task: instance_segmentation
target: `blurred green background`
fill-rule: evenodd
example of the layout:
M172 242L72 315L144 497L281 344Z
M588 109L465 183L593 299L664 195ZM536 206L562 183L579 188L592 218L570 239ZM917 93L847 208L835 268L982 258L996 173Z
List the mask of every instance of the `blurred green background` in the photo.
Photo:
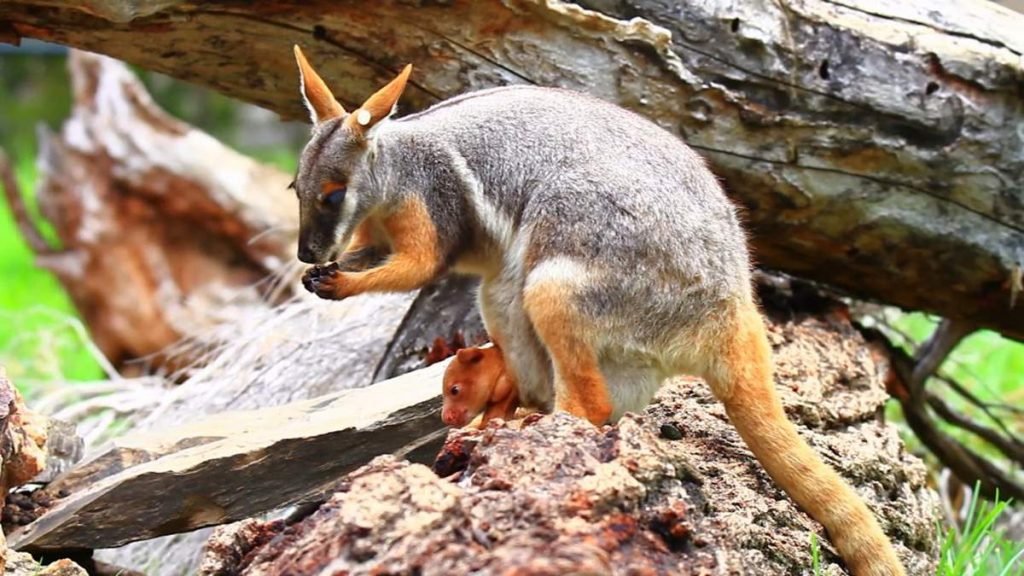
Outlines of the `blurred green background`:
M0 365L5 365L12 380L27 394L47 382L94 380L105 376L85 344L86 332L60 284L51 273L34 265L34 257L18 230L5 200L0 202ZM54 235L35 210L34 193L36 174L37 130L42 125L56 132L70 112L71 100L65 48L28 40L20 47L0 46L0 145L11 157L24 198L49 239L55 243ZM274 113L238 102L217 93L155 73L133 67L161 107L242 152L288 171L294 171L296 158L309 130L302 124L282 123Z

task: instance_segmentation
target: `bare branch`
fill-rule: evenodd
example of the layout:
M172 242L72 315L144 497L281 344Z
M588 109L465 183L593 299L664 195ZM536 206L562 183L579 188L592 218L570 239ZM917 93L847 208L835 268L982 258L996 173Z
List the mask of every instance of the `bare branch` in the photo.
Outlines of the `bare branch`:
M952 378L944 375L936 374L933 377L948 386L966 400L977 407L997 425L1014 443L1024 446L1024 442L997 416L992 411L993 408L1004 409L1011 411L1021 411L1021 409L1012 406L1000 404L993 404L984 402L961 384Z
M912 396L922 393L925 382L939 367L953 349L967 336L976 330L976 326L968 322L944 318L935 330L929 340L920 347L915 355L915 363L909 383Z
M1024 487L996 466L941 430L927 408L924 390L916 396L906 392L916 363L904 350L893 345L884 334L877 330L861 327L861 331L867 341L874 345L883 358L888 361L889 369L886 375L886 385L900 403L907 422L922 443L966 485L979 485L979 494L988 499L993 499L997 496L1019 500L1024 498Z
M0 149L0 177L4 190L4 194L16 224L21 234L30 247L36 254L45 255L53 254L55 250L45 239L33 221L24 202L23 197L8 156L4 150Z
M927 404L944 420L957 427L970 432L981 438L996 448L1010 459L1024 466L1024 445L1012 439L1008 439L994 430L984 426L955 411L945 402L932 393L926 393Z

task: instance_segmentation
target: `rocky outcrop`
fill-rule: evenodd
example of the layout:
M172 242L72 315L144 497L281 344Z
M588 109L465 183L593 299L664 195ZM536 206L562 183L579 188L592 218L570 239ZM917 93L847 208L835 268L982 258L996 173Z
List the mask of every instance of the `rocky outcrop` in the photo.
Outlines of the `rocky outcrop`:
M81 454L81 441L64 427L44 416L29 409L18 391L7 377L5 369L0 365L0 479L0 497L8 497L8 491L34 479L53 467L62 467L66 456L76 460ZM9 576L84 576L87 572L69 560L61 560L43 568L28 554L9 550L4 535L0 531L0 573ZM3 516L6 524L10 514L5 508ZM55 451L57 445L66 452Z
M770 480L727 421L724 411L700 380L678 379L666 386L644 414L626 416L616 425L598 429L567 415L531 416L520 422L498 423L483 431L453 430L432 469L383 455L338 483L332 497L310 516L268 522L249 521L219 530L209 544L202 571L204 575L353 574L700 574L711 573L789 575L810 569L812 535L818 534L826 573L837 573L841 565L820 526L804 514ZM771 337L775 351L776 379L787 410L813 448L851 483L879 517L911 574L932 574L937 550L937 499L927 486L924 464L906 452L894 428L879 419L885 397L878 366L841 306L816 298L782 297L771 288L764 296L772 312Z

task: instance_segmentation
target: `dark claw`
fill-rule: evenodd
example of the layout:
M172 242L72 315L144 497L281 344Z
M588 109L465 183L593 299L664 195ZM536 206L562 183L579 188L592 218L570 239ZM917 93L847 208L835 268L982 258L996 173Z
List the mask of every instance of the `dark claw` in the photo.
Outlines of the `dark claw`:
M328 298L329 296L321 291L323 281L331 278L340 271L340 266L335 262L323 265L315 265L306 270L302 278L303 287L308 291L314 293L323 298Z

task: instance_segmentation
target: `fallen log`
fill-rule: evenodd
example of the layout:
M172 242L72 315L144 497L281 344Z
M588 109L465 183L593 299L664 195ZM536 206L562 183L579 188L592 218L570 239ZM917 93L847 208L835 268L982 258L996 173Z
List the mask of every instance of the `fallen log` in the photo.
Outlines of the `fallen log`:
M744 205L760 265L818 280L862 297L967 321L1024 339L1024 306L1015 306L1024 260L1024 156L1020 156L1024 39L1013 31L1024 27L1024 16L989 2L954 3L938 11L926 0L884 5L873 0L806 0L782 4L757 0L672 4L655 0L564 2L548 0L406 3L261 2L239 4L94 0L84 5L56 0L18 0L0 5L0 22L9 33L99 51L276 110L288 118L303 118L290 46L300 42L346 106L357 103L408 61L417 66L403 106L413 110L472 88L521 83L556 85L587 91L638 111L681 135L707 156L735 199Z
M396 453L403 455L432 443L434 453L441 443L439 379L444 363L371 386L282 406L255 411L226 412L182 428L145 435L136 435L116 442L109 450L45 488L58 502L44 516L8 536L11 547L33 551L105 548L247 518L313 497L344 474L381 454ZM72 492L70 496L60 499L59 494Z

